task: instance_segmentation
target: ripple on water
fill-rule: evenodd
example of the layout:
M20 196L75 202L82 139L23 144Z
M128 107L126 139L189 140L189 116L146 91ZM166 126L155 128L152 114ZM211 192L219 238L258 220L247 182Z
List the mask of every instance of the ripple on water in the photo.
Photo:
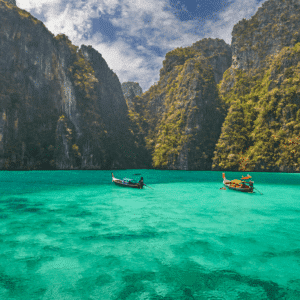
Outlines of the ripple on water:
M29 276L24 274L16 275L12 275L8 274L2 270L0 272L0 282L1 290L0 295L6 294L5 298L0 299L24 299L24 295L30 295L30 299L42 299L45 292L46 292L46 288L41 279L40 276L34 275Z
M96 222L91 222L89 226L93 228L98 228L104 226L106 225L104 223Z
M144 231L139 233L137 232L131 232L129 231L125 233L118 233L120 234L113 233L105 234L99 233L95 231L96 232L91 232L90 235L87 231L83 236L80 236L80 239L86 241L93 241L104 240L104 239L108 240L123 241L127 241L141 239L150 239L160 237L162 234L155 231Z
M287 285L288 289L288 291L295 297L293 298L291 297L290 299L300 299L300 279L297 279L293 280L288 281Z
M147 231L139 233L133 232L129 233L111 234L107 234L102 236L106 239L113 240L126 240L143 239L147 239L159 237L160 235L162 235L155 231L151 232L150 231Z
M220 299L246 299L286 299L287 291L276 283L269 281L262 280L241 274L231 270L212 270L204 268L193 262L189 261L185 261L178 265L161 265L159 275L157 280L161 283L174 288L165 295L170 297L174 296L174 292L178 294L180 289L184 291L184 289L189 288L189 294L191 295L206 299L213 299L213 297L221 297Z
M24 209L28 208L29 204L29 200L26 198L18 198L12 197L5 200L4 203L5 204L7 209L11 211L14 211L14 213L23 213L24 211Z
M4 204L6 208L5 210L10 212L12 214L43 214L44 212L44 204L40 202L34 203L35 202L30 202L28 198L19 198L11 197L5 200L2 200L2 204Z
M43 247L44 252L47 253L54 253L52 252L56 253L60 253L62 249L60 247L49 245L47 245Z
M9 215L7 214L2 213L4 212L0 212L0 219L5 220L5 219L9 219Z
M83 278L79 279L76 283L76 288L80 294L81 294L83 299L88 298L92 291L96 289L97 287L101 287L109 283L113 282L113 278L109 274L105 273L98 274L100 273L96 271L96 273L95 274L95 270L87 270L82 273Z
M85 218L93 215L93 213L87 210L79 209L81 210L76 210L73 212L71 212L67 215L71 217L81 218Z

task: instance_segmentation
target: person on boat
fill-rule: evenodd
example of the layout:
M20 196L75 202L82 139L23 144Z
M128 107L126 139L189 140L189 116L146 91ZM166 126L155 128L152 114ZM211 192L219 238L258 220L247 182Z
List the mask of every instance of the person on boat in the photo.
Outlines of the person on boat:
M123 179L122 183L125 184L134 184L134 181L133 183L132 179L127 178L123 178Z
M143 181L143 177L141 177L140 181L139 179L139 184L142 189L144 185L145 185Z

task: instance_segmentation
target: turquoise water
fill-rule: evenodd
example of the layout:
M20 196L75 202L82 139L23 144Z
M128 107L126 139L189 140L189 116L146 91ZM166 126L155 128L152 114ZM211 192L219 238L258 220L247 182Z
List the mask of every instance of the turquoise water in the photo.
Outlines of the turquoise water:
M252 173L254 184L263 194L257 193L251 194L219 189L222 185L222 172L135 170L113 171L116 178L126 177L140 179L134 173L141 173L149 187L142 190L118 187L111 183L110 171L56 171L0 172L0 300L27 300L116 299L256 299L300 299L300 174ZM226 172L227 179L239 178L247 173Z

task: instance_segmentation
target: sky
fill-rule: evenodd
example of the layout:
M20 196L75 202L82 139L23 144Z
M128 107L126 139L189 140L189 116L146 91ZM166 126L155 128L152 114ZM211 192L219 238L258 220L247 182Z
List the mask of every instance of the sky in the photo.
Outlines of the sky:
M167 52L179 47L187 47L204 38L220 38L230 45L233 26L240 20L244 18L248 19L252 17L265 0L163 0L16 0L17 6L29 12L35 17L43 22L48 29L55 35L64 33L75 46L90 45L101 54L109 66L117 75L121 83L128 81L138 82L144 92L148 90L150 86L159 81L159 71L162 67L162 63Z

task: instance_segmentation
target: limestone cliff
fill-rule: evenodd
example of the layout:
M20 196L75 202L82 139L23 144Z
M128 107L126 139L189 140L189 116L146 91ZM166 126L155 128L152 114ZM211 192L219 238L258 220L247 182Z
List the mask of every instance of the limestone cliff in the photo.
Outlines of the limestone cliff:
M14 0L1 0L4 1L10 4L15 5L16 5L16 1Z
M100 53L90 46L75 47L65 35L55 36L48 31L44 24L25 11L18 8L14 0L0 1L0 169L62 169L148 168L152 165L157 168L191 170L235 170L258 171L300 171L300 68L300 5L299 0L267 0L251 19L241 21L233 27L231 47L220 39L203 39L186 48L178 48L167 53L160 74L160 81L143 94L138 84L131 82L120 84L118 77L108 66Z
M145 136L146 145L151 152L154 166L159 168L176 169L227 170L300 172L300 92L299 87L300 73L299 69L300 15L300 0L270 0L265 2L252 18L241 21L233 27L231 48L220 40L205 39L194 44L190 47L175 49L167 54L160 72L160 81L139 97L133 98L129 113L132 121L137 125L136 131Z
M142 89L138 83L136 82L125 82L121 85L123 93L123 94L126 100L128 108L131 108L132 104L132 101L135 96L140 96L142 93Z
M83 46L79 49L70 42L66 36L62 35L55 36L46 29L43 23L34 18L27 12L0 0L0 114L0 168L15 169L30 169L109 168L123 168L136 167L139 160L136 156L137 151L132 134L128 131L129 121L127 107L118 78L109 68L104 60L98 52L90 47Z
M148 150L152 152L153 164L157 168L178 169L201 169L206 170L211 168L212 157L214 148L220 133L220 129L224 119L224 108L219 100L217 85L221 79L224 71L231 65L231 49L223 40L215 39L204 39L186 48L178 48L168 53L163 63L163 67L160 71L160 80L146 92L140 96L133 98L130 113L131 120L136 123L140 133L144 134Z
M234 26L232 33L232 40L231 45L232 51L233 67L238 69L245 70L252 68L259 68L265 66L265 58L270 55L280 52L283 47L296 45L295 44L300 41L300 30L299 15L300 5L299 0L270 0L263 3L254 16L253 16L248 20L244 19Z
M250 20L243 20L233 27L232 40L233 64L225 73L219 87L221 98L226 103L228 111L216 149L213 161L213 170L227 169L231 170L300 172L299 136L300 118L300 95L299 84L300 72L299 68L300 58L299 54L300 30L300 4L298 0L268 0Z

